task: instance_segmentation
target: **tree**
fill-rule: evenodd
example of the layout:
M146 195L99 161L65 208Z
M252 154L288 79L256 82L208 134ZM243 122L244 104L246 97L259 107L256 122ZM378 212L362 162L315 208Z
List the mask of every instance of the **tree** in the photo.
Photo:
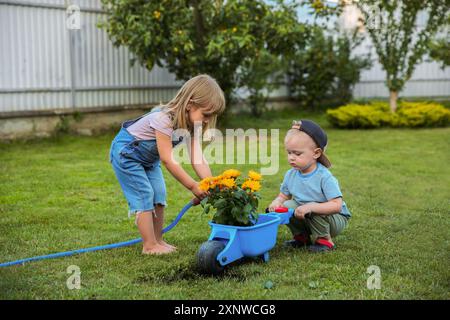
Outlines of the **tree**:
M314 26L311 31L311 35L308 40L304 50L298 50L289 61L288 73L291 93L303 104L311 108L316 108L325 104L329 105L335 105L344 104L351 100L353 87L359 81L361 70L370 67L370 56L352 56L352 49L360 43L361 39L355 34L351 35L341 34L335 37L326 32L322 27Z
M430 41L429 48L429 52L430 58L436 61L441 64L441 68L444 69L445 67L450 66L450 15L448 15L446 23L445 22L444 32L434 39Z
M390 92L390 108L392 112L396 112L398 94L404 87L405 83L410 79L417 64L421 62L428 51L428 46L430 41L443 25L449 14L450 0L369 0L353 1L361 11L364 25L371 39L377 53L379 62L386 72L386 84ZM417 26L417 19L419 14L426 15L426 21L422 29Z
M441 64L441 68L443 69L447 66L450 66L450 42L449 38L442 38L435 40L430 43L430 57L434 60Z
M279 87L282 82L285 75L285 59L269 53L267 50L261 50L257 56L250 58L244 60L242 67L239 71L240 86L246 88L248 92L248 97L245 98L250 108L251 115L259 118L266 109L266 104L270 93L274 90Z
M295 40L302 37L305 28L297 22L294 6L286 5L279 1L274 4L270 4L262 0L163 0L159 1L137 0L102 0L103 6L107 13L107 19L99 25L106 30L110 38L116 46L126 46L138 61L149 70L156 64L169 70L180 80L186 80L200 73L206 73L216 78L223 89L229 104L233 90L239 85L244 85L239 77L239 70L250 65L244 62L258 56L262 50L276 56L285 50L295 50Z
M340 0L338 5L333 7L327 6L322 0L306 0L319 16L328 16L340 13L346 5L355 5L361 12L361 22L364 29L368 34L375 48L380 64L386 72L386 85L390 92L390 110L395 113L397 106L398 93L404 88L405 84L411 77L416 66L423 60L425 55L429 50L429 42L445 23L449 16L450 0ZM417 25L419 13L426 17L424 26L419 28Z

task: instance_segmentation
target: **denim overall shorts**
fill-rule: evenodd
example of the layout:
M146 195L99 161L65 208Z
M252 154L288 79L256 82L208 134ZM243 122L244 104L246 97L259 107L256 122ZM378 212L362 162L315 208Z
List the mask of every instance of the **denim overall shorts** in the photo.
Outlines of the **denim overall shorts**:
M128 204L129 209L128 216L144 211L153 211L156 204L166 206L166 187L161 168L159 155L156 140L139 140L128 132L127 128L140 119L147 115L148 113L136 119L126 121L122 124L121 129L112 142L110 150L110 162L121 187ZM172 141L173 148L183 140L181 136L178 141ZM160 112L160 108L155 108L149 113Z

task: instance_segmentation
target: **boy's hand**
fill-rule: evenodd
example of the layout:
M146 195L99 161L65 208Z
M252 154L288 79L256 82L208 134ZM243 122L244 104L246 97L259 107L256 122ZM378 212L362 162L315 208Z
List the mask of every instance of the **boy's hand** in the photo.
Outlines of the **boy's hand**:
M283 207L285 201L290 199L290 197L281 193L272 201L273 202L269 205L268 209L270 212L274 212L277 207Z
M283 204L282 202L278 200L275 200L269 205L268 210L269 208L269 212L274 212L277 207L281 207Z
M307 204L303 205L302 205L296 208L294 214L295 217L300 220L304 220L306 215L310 214L313 211L309 208L311 207Z

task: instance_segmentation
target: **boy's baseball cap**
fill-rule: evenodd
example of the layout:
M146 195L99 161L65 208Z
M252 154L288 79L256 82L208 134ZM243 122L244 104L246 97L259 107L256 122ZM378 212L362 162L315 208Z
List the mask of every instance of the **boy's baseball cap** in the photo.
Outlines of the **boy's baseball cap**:
M327 136L325 132L318 124L311 120L302 119L300 120L294 120L292 126L293 129L297 129L304 132L309 135L322 150L322 155L317 160L327 168L331 167L331 163L327 156L324 153L327 146Z

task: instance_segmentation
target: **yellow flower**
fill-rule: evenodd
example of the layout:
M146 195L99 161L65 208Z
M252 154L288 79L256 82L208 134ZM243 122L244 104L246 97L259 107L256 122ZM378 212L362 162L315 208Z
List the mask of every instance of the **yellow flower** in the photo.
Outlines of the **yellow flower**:
M200 181L199 186L199 188L203 191L208 191L211 187L211 182L212 178L211 177L207 177Z
M154 17L158 20L160 19L161 14L162 13L156 10L153 12Z
M237 28L235 27L233 27L232 30L233 33L237 32Z
M252 180L256 181L260 181L262 179L262 175L252 170L250 170L248 174L248 177Z
M220 182L223 178L222 175L218 175L220 176L212 177L211 179L210 186L211 184L210 188L213 189L217 186L218 186Z
M231 169L224 171L222 174L223 178L236 178L241 175L241 172L237 170L233 169Z
M250 180L246 180L242 185L242 189L247 190L245 189L250 189L252 192L259 191L261 187L261 185L259 181Z
M220 185L224 186L225 187L230 188L230 189L235 187L236 185L235 180L231 178L225 178L220 181Z

